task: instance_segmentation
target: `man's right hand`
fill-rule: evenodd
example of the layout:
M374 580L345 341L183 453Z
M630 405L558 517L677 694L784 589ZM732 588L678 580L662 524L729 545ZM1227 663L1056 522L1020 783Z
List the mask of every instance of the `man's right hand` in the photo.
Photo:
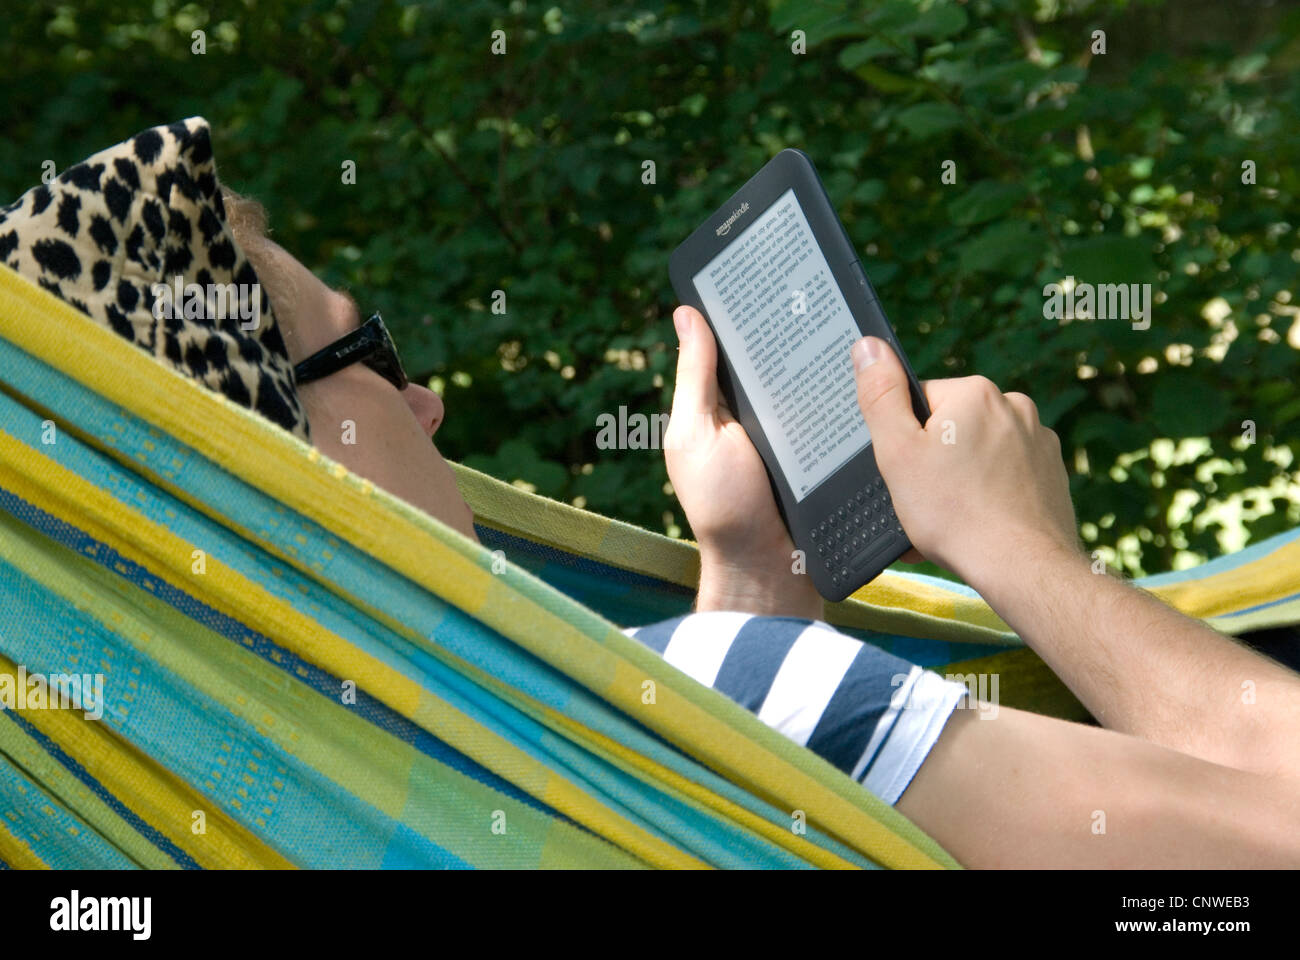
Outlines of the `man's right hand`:
M989 379L978 376L925 382L924 388L932 413L926 424L919 423L912 408L907 377L899 360L886 341L870 336L855 343L852 352L860 407L871 435L876 459L905 532L922 556L956 573L979 590L996 576L1015 576L1015 571L1045 555L1065 553L1082 557L1059 441L1054 432L1040 424L1035 404L1022 393L1003 394Z

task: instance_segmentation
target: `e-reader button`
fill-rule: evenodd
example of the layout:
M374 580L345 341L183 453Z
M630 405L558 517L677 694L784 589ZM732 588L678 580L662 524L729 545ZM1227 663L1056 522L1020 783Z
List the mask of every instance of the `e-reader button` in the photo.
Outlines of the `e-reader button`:
M875 300L876 296L874 290L871 285L864 268L860 260L854 259L852 262L852 269L855 280L858 285L871 300Z
M870 566L892 546L892 539L888 536L881 536L869 545L860 553L849 561L849 565L855 573L862 571Z

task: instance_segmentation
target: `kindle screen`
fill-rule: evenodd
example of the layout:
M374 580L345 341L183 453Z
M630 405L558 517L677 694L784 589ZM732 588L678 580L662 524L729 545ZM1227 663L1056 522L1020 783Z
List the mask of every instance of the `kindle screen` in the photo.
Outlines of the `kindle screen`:
M692 278L730 362L765 431L789 487L799 501L871 442L859 409L849 348L861 335L792 188L788 190Z

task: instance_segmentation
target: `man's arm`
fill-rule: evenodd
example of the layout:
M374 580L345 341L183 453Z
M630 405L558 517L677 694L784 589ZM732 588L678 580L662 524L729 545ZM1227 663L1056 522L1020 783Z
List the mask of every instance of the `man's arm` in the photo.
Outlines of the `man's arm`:
M1057 436L1039 423L1034 403L1021 394L1003 394L985 378L976 377L927 383L932 415L924 426L914 419L902 366L884 341L869 337L854 348L859 400L901 523L921 553L964 577L1054 670L1103 725L1224 766L1299 778L1300 676L1183 615L1147 594L1106 575L1094 575L1079 547Z
M956 710L897 807L969 866L1300 866L1300 778L1286 744L1295 741L1298 692L1293 675L1116 580L1092 574L1080 550L1059 443L1026 396L1001 393L983 377L927 383L933 416L924 426L915 422L901 365L878 339L872 356L855 347L859 400L900 520L920 553L964 577L1050 663L1100 719L1119 730L1104 730L1013 710ZM806 580L780 570L789 549L756 453L716 398L714 343L699 314L682 307L675 316L682 342L671 430L698 441L667 450L670 477L702 546L700 606L815 617ZM1254 681L1255 704L1238 699L1243 680Z
M912 415L904 373L888 346L876 340L874 358L855 348L859 398L903 526L920 551L963 576L1054 670L1109 731L1016 710L957 710L896 807L970 867L1300 867L1300 772L1294 747L1300 724L1300 678L1116 579L1094 573L1079 547L1058 440L1039 423L1033 402L1019 394L1003 395L981 377L926 385L934 416L922 427Z
M995 712L955 709L939 739L895 807L968 867L978 868L1300 868L1300 791L1297 782L1217 765L1125 734L1002 707Z
M1102 725L1222 766L1300 780L1300 675L1171 608L1153 596L1105 574L1094 574L1086 557L1077 552L1043 549L1011 573L990 571L972 574L971 582L999 614L1054 671Z

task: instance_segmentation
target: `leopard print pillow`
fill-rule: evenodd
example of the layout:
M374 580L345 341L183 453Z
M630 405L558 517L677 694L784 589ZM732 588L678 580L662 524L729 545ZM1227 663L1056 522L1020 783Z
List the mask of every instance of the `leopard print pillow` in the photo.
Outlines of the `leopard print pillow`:
M229 227L216 173L207 120L196 117L148 129L67 169L51 183L37 186L0 211L0 261L170 366L307 440L308 424L298 398L291 365L271 304ZM222 295L224 290L260 293L260 302L245 302L242 314ZM182 290L183 298L164 297L159 287Z

